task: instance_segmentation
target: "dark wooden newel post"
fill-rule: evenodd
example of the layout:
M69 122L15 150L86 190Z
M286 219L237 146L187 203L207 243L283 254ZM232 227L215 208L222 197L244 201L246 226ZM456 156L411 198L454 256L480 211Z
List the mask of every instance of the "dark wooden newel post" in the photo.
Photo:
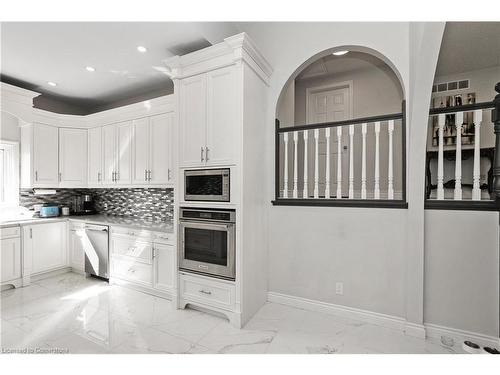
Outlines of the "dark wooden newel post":
M493 191L495 195L496 200L499 201L500 199L500 82L498 82L495 87L495 91L498 93L494 99L494 108L492 111L492 122L494 123L495 143L494 165L493 168Z

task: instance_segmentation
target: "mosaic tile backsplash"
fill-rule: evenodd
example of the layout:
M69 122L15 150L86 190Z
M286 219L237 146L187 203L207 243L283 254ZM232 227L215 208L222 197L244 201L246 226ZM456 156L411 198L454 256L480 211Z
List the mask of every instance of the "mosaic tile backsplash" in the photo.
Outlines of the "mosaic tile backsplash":
M124 188L122 189L57 189L57 193L53 195L34 195L33 189L22 189L20 192L20 205L27 208L32 209L35 204L51 203L72 208L75 196L87 194L92 194L96 210L102 214L131 217L143 220L149 220L157 222L165 221L169 221L173 219L173 210L174 196L173 189L161 188Z

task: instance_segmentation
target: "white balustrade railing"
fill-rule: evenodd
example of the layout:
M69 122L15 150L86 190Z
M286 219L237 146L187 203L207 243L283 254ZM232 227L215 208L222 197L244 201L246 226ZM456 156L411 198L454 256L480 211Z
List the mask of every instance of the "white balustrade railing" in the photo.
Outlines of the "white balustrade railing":
M283 162L277 162L280 168L278 176L280 180L277 199L324 200L404 200L404 164L403 145L404 139L403 114L397 114L391 116L381 116L380 121L375 118L357 120L336 123L277 128L277 140ZM398 172L394 173L397 165Z
M481 130L483 126L483 111L489 111L493 104L487 103L477 104L431 110L430 118L437 118L435 126L431 120L431 139L435 139L432 150L427 151L428 164L427 199L460 201L467 200L477 201L490 199L489 194L481 194L481 176L489 175L487 170L481 171L481 150L494 150L494 144L487 146L483 149L481 143ZM437 155L436 185L432 185L430 163ZM444 178L449 178L451 170L448 168L453 168L454 180L446 182ZM464 167L465 160L469 160L472 152L472 163L469 163L467 168ZM493 161L490 157L491 166L483 165L486 169L492 167ZM436 195L431 197L431 190L436 189ZM454 160L453 164L444 162ZM448 193L447 188L454 190ZM470 170L470 164L472 164L472 174ZM487 186L492 182L488 181Z

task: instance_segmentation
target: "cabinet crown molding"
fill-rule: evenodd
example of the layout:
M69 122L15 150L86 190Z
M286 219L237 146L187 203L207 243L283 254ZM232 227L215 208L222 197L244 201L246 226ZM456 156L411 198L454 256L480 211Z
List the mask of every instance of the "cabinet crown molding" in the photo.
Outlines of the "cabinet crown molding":
M236 64L239 62L244 61L252 67L264 82L268 83L269 78L273 71L269 63L260 52L257 48L255 44L245 32L226 38L222 42L206 48L181 56L174 56L163 61L167 69L167 74L173 79L180 79L210 71L216 69Z

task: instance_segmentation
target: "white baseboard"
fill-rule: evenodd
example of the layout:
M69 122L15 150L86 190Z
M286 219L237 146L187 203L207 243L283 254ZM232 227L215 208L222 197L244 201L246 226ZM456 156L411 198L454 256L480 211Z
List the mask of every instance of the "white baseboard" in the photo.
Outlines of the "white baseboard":
M432 324L425 324L425 328L427 337L435 338L441 340L442 337L452 338L455 343L455 346L461 347L464 340L468 340L473 342L481 346L486 346L500 348L500 339L497 337L486 335L464 330Z
M426 337L426 332L425 327L423 324L419 324L413 323L406 321L405 324L404 329L403 329L406 335L419 338L425 339Z
M394 329L404 330L406 322L403 318L385 314L339 305L298 297L283 294L274 292L268 292L268 301L291 306L310 311L325 313L357 320Z
M448 337L453 339L456 347L461 347L463 341L468 340L472 341L482 346L500 347L500 339L496 337L476 333L468 331L430 324L424 324L424 325L408 322L403 318L399 317L346 306L329 303L273 292L268 292L268 301L290 306L310 311L325 313L357 320L381 326L400 330L407 335L420 338L431 337L441 340L441 337Z

